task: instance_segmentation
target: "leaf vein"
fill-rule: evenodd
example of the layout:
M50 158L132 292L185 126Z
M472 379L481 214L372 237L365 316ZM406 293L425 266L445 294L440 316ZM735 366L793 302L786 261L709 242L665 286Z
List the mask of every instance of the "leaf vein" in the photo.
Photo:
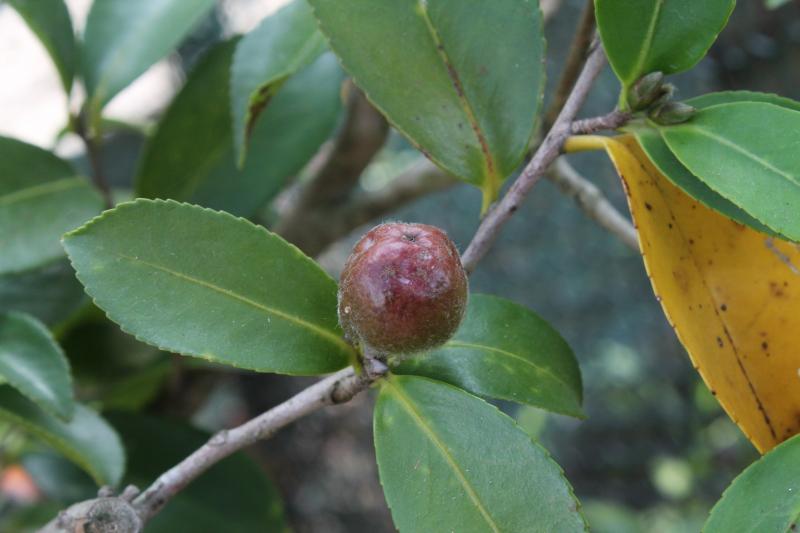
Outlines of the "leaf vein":
M474 488L458 465L450 452L445 445L426 421L409 397L397 386L389 379L384 382L395 394L400 403L409 414L417 425L439 451L454 473L464 489L467 495L474 504L493 532L500 533L500 529L483 504Z

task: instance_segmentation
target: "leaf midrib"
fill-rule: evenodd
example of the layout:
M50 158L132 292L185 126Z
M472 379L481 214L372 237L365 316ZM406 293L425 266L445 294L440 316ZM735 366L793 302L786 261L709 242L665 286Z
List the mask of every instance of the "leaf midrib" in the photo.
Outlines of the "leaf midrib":
M448 345L458 348L458 347L478 349L492 352L517 360L537 370L545 373L570 390L571 388L563 379L552 372L552 370L544 366L541 366L527 359L522 356L497 347L489 346L477 343L473 343L455 340L451 340L446 343L445 347Z
M736 143L718 135L707 129L696 125L693 125L686 129L713 140L749 158L765 168L782 177L794 185L800 187L800 183L792 176L784 171L776 167L767 161Z
M653 40L658 19L659 19L664 2L664 0L657 0L651 19L649 23L646 35L639 52L632 74L634 76L640 74L645 62L645 61L651 50ZM628 79L628 83L634 81L634 79Z
M437 53L444 64L446 73L451 82L457 98L477 140L484 160L486 185L494 196L499 188L499 178L497 174L497 168L487 140L478 121L477 116L470 102L466 96L465 89L437 31L428 13L427 0L417 0L417 8L436 49Z
M412 418L417 425L437 449L451 468L464 489L467 495L479 511L494 533L499 533L501 531L481 501L475 489L466 477L464 473L458 465L450 452L409 398L398 386L393 383L391 379L386 379L384 385L391 388L400 403Z
M188 282L205 288L226 296L264 312L293 323L307 329L332 343L345 353L350 355L354 354L354 349L339 336L317 325L291 314L268 306L225 288L206 281L169 268L168 267L123 254L117 253L118 257L132 262L141 264L166 273Z

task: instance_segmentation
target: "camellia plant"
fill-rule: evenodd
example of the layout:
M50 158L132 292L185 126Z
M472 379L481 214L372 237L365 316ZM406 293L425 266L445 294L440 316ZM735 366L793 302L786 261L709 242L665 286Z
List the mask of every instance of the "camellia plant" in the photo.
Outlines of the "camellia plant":
M48 49L75 110L66 129L83 139L91 168L88 181L55 154L8 137L0 142L0 419L51 446L104 487L97 496L46 516L44 531L186 531L192 491L213 490L224 519L213 531L277 531L285 529L276 491L238 452L312 412L375 390L374 441L381 484L394 522L402 532L570 532L589 528L568 480L547 451L490 401L514 402L582 419L582 374L565 339L533 311L500 297L468 293L467 277L490 250L499 232L560 154L604 149L619 173L638 234L602 197L583 204L591 216L625 242L640 248L656 297L709 390L763 456L736 480L711 513L705 532L795 530L800 502L800 370L797 332L800 320L800 103L776 95L742 91L711 93L677 102L668 77L696 66L728 22L735 0L598 0L588 3L550 110L542 111L545 49L542 13L537 0L292 0L247 34L216 44L197 62L146 142L132 191L112 190L102 166L103 133L116 126L103 115L106 104L154 63L170 53L214 6L213 0L95 0L79 40L62 0L8 0ZM165 385L172 369L163 352L198 358L197 365L301 376L329 375L254 419L212 435L136 412ZM476 186L482 198L479 227L461 255L442 229L415 223L381 224L360 238L337 284L311 257L359 226L386 215L399 204L451 184L455 179ZM88 406L75 400L72 372L61 342L88 320L103 320L98 311L153 351L130 350L125 357L147 359L148 365ZM355 193L358 178L385 142L389 124L427 158L379 194ZM597 76L608 62L621 83L618 105L600 117L575 119ZM560 183L578 197L594 190L581 177ZM288 188L278 214L261 209Z

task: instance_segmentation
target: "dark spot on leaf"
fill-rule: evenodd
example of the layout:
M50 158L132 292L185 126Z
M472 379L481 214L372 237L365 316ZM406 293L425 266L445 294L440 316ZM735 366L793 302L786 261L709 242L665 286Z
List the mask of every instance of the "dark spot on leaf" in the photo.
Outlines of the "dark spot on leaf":
M768 348L768 343L765 341L761 343L761 346L763 350L767 350Z
M727 311L727 306L726 304L722 304L720 307L720 310L724 312Z
M722 338L718 336L716 339L717 343L720 348L722 348L724 345Z
M652 211L652 207L649 203L645 202L645 206L648 211Z

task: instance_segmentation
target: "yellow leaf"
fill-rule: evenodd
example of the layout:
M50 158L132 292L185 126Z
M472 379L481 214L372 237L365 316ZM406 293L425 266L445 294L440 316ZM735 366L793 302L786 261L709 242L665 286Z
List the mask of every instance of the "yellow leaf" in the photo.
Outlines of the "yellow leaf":
M797 245L769 237L737 223L693 200L670 182L652 165L632 136L600 138L625 184L630 209L638 230L645 265L656 295L668 319L712 393L759 451L763 453L800 431L800 269L800 249Z

